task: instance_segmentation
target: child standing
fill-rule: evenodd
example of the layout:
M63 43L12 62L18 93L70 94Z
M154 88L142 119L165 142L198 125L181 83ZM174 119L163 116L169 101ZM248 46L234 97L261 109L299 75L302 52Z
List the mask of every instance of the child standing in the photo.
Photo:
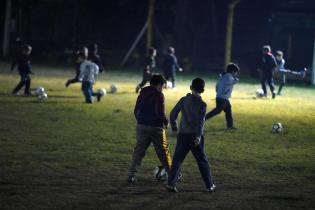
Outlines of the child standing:
M263 55L262 60L261 71L261 83L265 98L267 95L266 82L267 82L270 88L270 90L272 94L272 98L275 99L276 96L275 91L273 75L277 65L276 62L275 58L271 52L271 47L268 45L264 45L262 51Z
M221 74L219 79L216 85L216 106L213 110L206 114L205 119L207 120L224 111L227 124L227 129L235 129L232 116L232 110L231 105L229 99L233 90L233 86L238 82L238 78L236 78L239 72L239 68L236 64L232 63L230 63L227 67L226 71Z
M172 88L175 89L176 85L175 86L176 70L177 70L181 72L182 71L184 70L178 65L177 57L175 55L175 50L173 47L169 47L168 50L168 55L165 60L164 63L163 67L164 71L164 76L169 82L169 79L172 83Z
M168 178L168 185L165 187L171 192L177 192L176 183L177 183L180 172L181 165L186 156L189 151L193 151L192 152L196 160L201 174L206 187L206 191L212 192L216 186L215 185L212 178L210 166L207 156L205 153L204 138L203 133L205 118L207 104L201 98L200 94L204 92L205 82L201 78L197 78L192 81L191 87L190 85L191 92L184 97L182 97L172 110L170 116L170 121L172 129L176 133L178 129L176 120L180 111L182 113L180 123L179 132L177 136L177 142L175 152L173 158L171 171Z
M81 88L85 97L85 102L88 103L92 103L93 101L93 96L97 96L97 101L101 101L100 100L102 96L101 93L97 93L93 92L93 86L96 80L97 75L99 71L99 67L94 63L91 62L87 60L87 56L83 53L81 51L78 56L78 62L80 62L81 63L80 68L80 73L77 80L82 82L82 84Z
M19 90L25 86L24 93L25 95L30 96L31 94L30 87L31 83L31 79L30 74L32 74L31 67L30 59L29 57L31 53L32 49L32 47L30 45L26 44L22 44L20 49L18 49L18 54L17 52L16 60L12 63L11 70L13 71L16 64L17 64L18 68L18 71L20 75L20 81L17 86L16 86L12 92L14 95L18 95Z
M153 71L153 70L156 66L155 60L156 54L157 52L155 48L149 48L147 54L146 60L146 64L143 72L142 81L137 85L136 89L136 93L138 93L140 89L144 86L145 86L146 83L150 81Z
M165 115L164 94L162 93L163 87L166 83L166 81L162 75L158 74L153 74L150 80L150 86L143 88L138 96L136 104L134 110L134 114L137 121L136 136L136 144L133 151L132 160L128 180L129 183L137 183L136 174L138 170L145 155L145 152L152 142L155 149L157 155L161 163L164 167L167 173L168 173L171 167L171 159L167 141L166 138L166 128L168 124L168 120Z

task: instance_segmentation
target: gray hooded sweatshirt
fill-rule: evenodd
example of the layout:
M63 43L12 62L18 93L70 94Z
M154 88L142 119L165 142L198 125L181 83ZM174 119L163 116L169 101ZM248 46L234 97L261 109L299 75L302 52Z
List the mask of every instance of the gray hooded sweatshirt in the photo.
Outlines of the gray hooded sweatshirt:
M231 96L232 90L233 92L233 87L238 81L238 79L234 78L232 74L230 73L226 73L222 75L221 75L216 85L216 90L217 94L216 97L228 100Z

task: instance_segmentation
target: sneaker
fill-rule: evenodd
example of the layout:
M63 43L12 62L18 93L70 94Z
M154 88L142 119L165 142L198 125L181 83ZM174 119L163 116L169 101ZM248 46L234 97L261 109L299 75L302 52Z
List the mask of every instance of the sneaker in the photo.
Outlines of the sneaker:
M277 93L277 96L282 96L282 94L281 93Z
M272 99L275 99L276 98L276 94L274 93L272 93Z
M20 94L19 92L14 92L16 93L12 93L12 95L17 96L21 95Z
M27 92L23 94L26 96L32 96L32 93L31 92Z
M177 186L166 185L165 188L170 192L177 193L178 191L176 187Z
M206 189L207 192L213 192L216 187L215 183L214 185L213 183L211 187Z
M70 85L70 81L68 80L65 85L65 87L68 87Z
M128 182L132 184L134 184L138 181L137 180L135 176L129 176L128 178Z

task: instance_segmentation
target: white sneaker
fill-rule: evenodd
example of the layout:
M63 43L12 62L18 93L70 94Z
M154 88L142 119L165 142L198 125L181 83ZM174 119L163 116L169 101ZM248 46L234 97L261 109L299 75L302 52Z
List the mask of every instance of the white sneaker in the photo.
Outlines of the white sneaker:
M211 187L206 189L207 192L213 192L216 187L216 185L214 183Z

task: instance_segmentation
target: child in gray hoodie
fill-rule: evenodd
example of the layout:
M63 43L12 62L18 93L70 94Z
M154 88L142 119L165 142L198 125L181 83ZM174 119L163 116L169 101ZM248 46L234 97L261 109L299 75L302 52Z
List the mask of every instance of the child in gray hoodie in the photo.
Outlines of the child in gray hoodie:
M232 111L231 105L229 99L231 97L232 89L233 91L233 86L238 82L238 78L235 77L239 74L239 68L236 64L232 63L230 63L227 67L226 71L221 74L216 86L216 93L217 91L216 100L216 106L213 110L206 114L205 119L207 120L224 111L227 123L227 129L235 129L233 122Z

